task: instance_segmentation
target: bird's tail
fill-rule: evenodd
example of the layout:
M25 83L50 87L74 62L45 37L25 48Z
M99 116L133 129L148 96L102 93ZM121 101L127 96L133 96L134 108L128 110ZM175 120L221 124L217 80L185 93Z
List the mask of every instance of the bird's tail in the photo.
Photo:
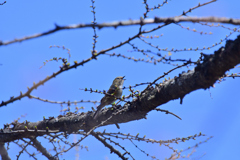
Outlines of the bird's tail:
M99 114L101 110L105 105L100 104L97 108L97 111L94 113L93 118L94 119L96 119Z

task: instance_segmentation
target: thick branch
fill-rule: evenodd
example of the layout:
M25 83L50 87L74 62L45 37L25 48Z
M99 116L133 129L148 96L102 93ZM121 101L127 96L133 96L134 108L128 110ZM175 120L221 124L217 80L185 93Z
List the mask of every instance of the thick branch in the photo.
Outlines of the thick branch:
M57 130L60 132L72 133L72 132L80 130L88 131L99 124L104 125L114 124L119 123L124 123L135 120L141 119L146 117L147 113L159 106L168 102L175 99L182 98L187 94L198 89L205 89L211 87L224 73L240 63L240 35L236 40L232 41L227 41L226 46L221 48L212 55L206 55L202 63L197 65L193 70L181 74L173 79L165 81L154 88L149 87L146 91L139 96L139 98L135 99L130 103L126 103L123 107L117 105L115 108L107 109L102 110L98 118L98 122L92 119L93 114L92 111L87 112L76 115L75 114L63 116L59 116L56 118L51 118L41 121L33 123L27 122L23 124L17 124L12 128L7 127L0 131L0 142L10 142L17 139L23 138L27 138L31 136L36 136L40 135L49 134L51 130ZM101 124L102 121L106 120L109 116L113 116L109 120ZM119 110L123 111L119 114L113 115ZM38 130L42 130L41 132Z

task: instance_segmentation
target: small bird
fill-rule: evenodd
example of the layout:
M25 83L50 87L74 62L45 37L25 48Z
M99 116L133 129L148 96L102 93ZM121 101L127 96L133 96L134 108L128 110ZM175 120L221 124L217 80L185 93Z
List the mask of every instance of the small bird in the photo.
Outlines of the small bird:
M99 106L98 105L97 110L93 116L93 119L97 119L96 118L100 112L102 108L106 106L106 105L110 105L111 104L117 100L116 98L120 98L122 94L122 90L123 84L125 79L123 78L126 76L121 77L121 76L117 77L116 77L113 82L109 89L105 95L101 100L101 102ZM110 96L111 95L113 96Z

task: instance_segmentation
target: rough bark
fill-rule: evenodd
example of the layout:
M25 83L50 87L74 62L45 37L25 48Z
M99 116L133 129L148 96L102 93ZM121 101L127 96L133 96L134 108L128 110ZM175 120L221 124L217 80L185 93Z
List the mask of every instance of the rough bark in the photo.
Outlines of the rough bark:
M40 136L46 134L57 132L62 132L71 133L80 130L88 131L94 127L102 123L103 121L112 116L113 117L101 125L103 126L111 124L124 123L144 118L146 117L147 113L159 106L175 99L182 98L189 93L198 89L206 89L212 86L224 73L240 63L240 35L234 41L228 40L224 48L222 47L212 55L205 55L203 62L197 65L193 70L180 74L174 78L166 81L157 86L148 89L136 99L129 103L124 104L124 106L119 105L114 108L108 109L104 109L100 114L97 121L92 118L94 112L90 111L85 113L68 115L64 116L59 116L55 118L44 119L43 121L22 123L17 123L12 127L6 126L4 129L0 130L0 142L10 142L17 139L24 138L28 138L32 136ZM112 115L120 110L122 110L120 114Z

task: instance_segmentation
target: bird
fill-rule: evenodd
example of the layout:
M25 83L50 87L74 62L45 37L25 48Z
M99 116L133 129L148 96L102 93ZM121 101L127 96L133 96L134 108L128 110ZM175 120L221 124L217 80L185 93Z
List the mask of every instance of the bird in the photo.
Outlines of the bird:
M109 89L105 95L101 100L101 102L99 106L97 107L97 111L94 113L93 118L94 119L96 119L102 108L106 106L111 104L117 100L118 97L119 99L122 95L122 90L123 84L125 79L123 78L126 76L118 76L120 77L116 77L113 82Z

